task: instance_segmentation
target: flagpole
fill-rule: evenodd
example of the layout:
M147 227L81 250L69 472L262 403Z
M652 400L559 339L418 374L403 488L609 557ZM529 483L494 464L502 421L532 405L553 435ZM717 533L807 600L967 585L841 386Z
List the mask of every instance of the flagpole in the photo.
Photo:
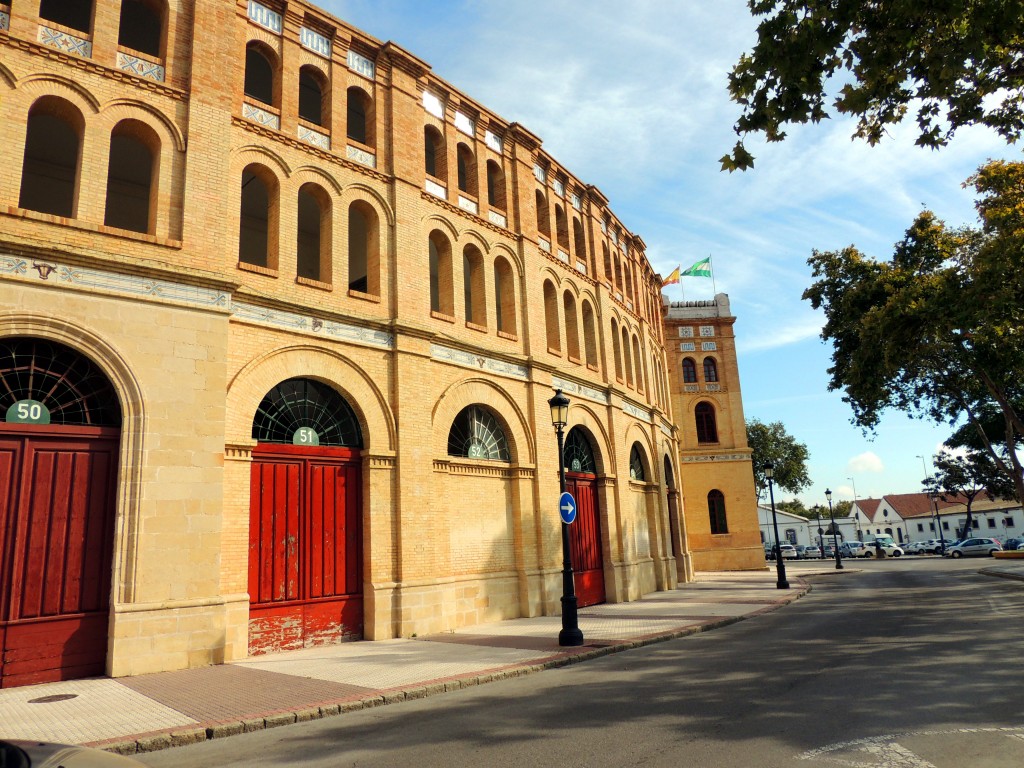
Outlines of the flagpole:
M715 280L713 266L711 259L711 255L709 253L708 261L710 269L713 282L713 299L717 294L716 282Z

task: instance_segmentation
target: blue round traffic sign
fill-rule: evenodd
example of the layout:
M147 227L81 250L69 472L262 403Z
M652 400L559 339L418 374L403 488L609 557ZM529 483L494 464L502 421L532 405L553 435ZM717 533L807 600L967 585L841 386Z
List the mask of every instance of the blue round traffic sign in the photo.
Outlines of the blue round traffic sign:
M569 524L573 523L577 515L577 509L575 500L570 492L563 492L559 499L559 512L561 519L565 524Z

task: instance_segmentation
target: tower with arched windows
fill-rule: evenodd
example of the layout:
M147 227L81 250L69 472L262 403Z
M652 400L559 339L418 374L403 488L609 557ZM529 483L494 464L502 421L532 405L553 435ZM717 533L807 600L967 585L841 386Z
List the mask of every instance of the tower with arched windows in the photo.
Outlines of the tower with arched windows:
M545 150L541 138L469 97L400 45L380 41L302 0L13 0L0 0L0 513L0 687L93 674L133 675L357 638L382 639L446 631L487 621L560 612L561 526L557 512L559 461L563 461L581 509L572 542L582 603L632 600L692 576L680 495L680 466L659 300L660 281L647 259L644 242L616 214L608 198ZM560 457L547 403L556 388L568 395L567 451ZM46 570L27 554L46 550Z
M736 318L731 315L727 294L718 294L710 301L673 302L664 306L665 345L670 373L669 381L674 417L680 432L680 462L679 484L683 499L688 537L695 569L712 570L757 569L765 568L756 510L756 495L746 433L733 329Z

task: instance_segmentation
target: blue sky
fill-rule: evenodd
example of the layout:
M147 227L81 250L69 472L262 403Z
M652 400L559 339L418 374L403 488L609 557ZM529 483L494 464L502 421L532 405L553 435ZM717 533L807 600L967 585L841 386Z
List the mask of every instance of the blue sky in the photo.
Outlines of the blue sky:
M754 171L720 173L718 159L732 147L738 107L728 100L726 77L734 62L754 43L756 24L743 0L636 0L627 4L611 0L461 0L321 0L319 6L376 38L393 41L428 63L436 74L507 120L521 123L543 140L544 148L581 179L600 188L625 226L645 239L649 261L662 274L712 255L717 291L728 293L734 314L746 418L780 422L809 449L812 486L799 496L808 504L822 503L828 486L837 500L862 497L920 491L923 455L927 463L950 429L889 412L873 437L851 424L851 409L827 389L830 348L818 338L824 318L800 298L812 279L806 262L813 249L834 250L853 244L875 258L887 258L917 213L925 206L952 225L976 222L972 197L960 184L987 158L1019 158L1020 151L980 128L959 132L951 145L938 152L916 148L913 122L895 129L883 144L872 148L850 139L853 123L836 117L818 126L792 128L786 141L771 146L748 140L747 146L757 158ZM711 298L712 282L701 278L686 278L665 290L670 300Z

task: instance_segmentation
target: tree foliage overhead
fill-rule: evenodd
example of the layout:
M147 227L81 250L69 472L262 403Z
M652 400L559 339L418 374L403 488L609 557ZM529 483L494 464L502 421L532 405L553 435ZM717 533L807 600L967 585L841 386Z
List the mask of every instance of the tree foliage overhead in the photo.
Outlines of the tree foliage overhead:
M1005 473L1001 472L992 458L985 450L970 450L960 453L943 448L932 460L937 473L925 481L924 486L926 492L938 496L947 501L962 498L966 501L966 523L964 529L966 537L972 526L972 508L974 500L983 494L991 500L997 496L1013 492L1011 480Z
M810 483L806 467L809 454L806 445L798 442L793 436L789 435L781 422L764 423L756 419L746 422L747 442L752 451L752 461L755 481L759 494L767 485L764 470L767 464L772 464L774 469L773 483L775 487L792 493L798 493Z
M729 76L730 97L744 108L734 127L740 138L732 152L721 159L723 170L744 170L753 166L753 158L742 145L745 135L761 132L768 141L783 141L787 124L817 123L830 116L829 109L858 118L854 136L874 145L880 141L889 126L901 122L912 108L917 111L918 145L935 148L946 145L958 128L975 124L988 126L1012 144L1024 130L1024 17L1018 0L748 0L753 16L760 18L757 43L750 53L742 55Z
M833 345L830 390L842 390L854 413L854 423L869 429L875 427L887 407L950 424L965 420L983 438L982 415L997 413L1002 419L1001 440L985 448L1014 484L1019 498L1024 494L1024 473L1014 448L1024 437L1024 423L1020 409L1024 379L1024 164L992 161L968 180L981 196L976 204L982 227L950 229L929 211L923 211L896 246L891 262L872 261L851 246L841 251L814 253L809 260L816 282L803 293L815 309L824 309L827 318L821 337Z

